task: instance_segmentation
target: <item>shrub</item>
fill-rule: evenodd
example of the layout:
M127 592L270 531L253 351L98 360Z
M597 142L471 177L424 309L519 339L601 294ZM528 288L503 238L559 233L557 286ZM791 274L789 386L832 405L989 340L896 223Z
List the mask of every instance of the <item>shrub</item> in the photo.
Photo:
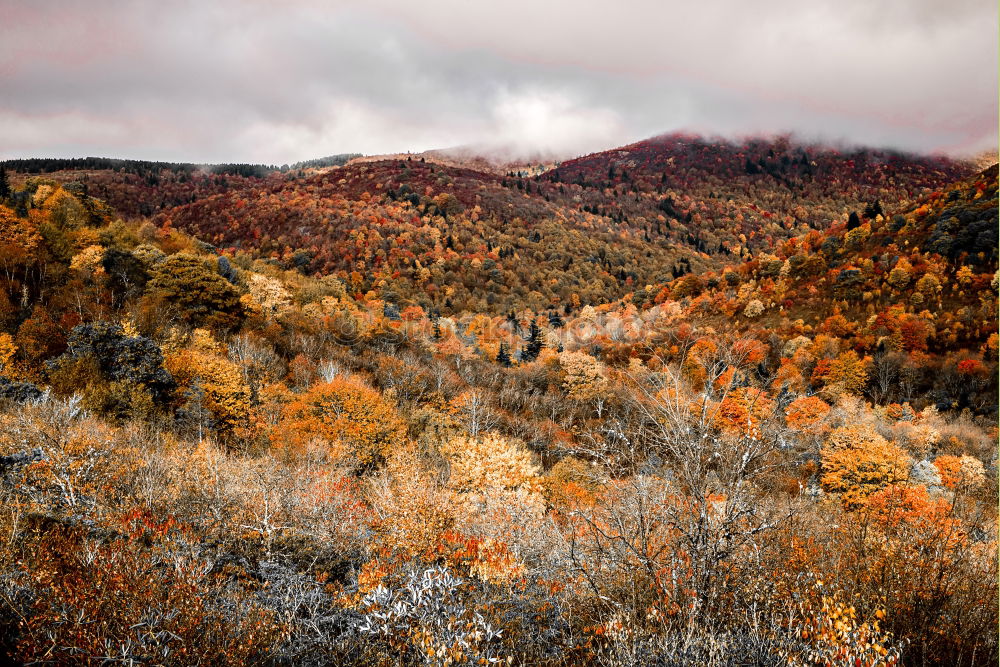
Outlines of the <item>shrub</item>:
M310 441L317 437L323 440L331 456L338 459L348 454L364 467L377 466L386 460L392 449L405 443L407 433L406 424L399 416L394 406L378 392L355 379L339 376L328 382L318 384L300 395L286 406L281 419L272 432L272 443L291 452L303 452Z
M763 303L757 299L753 299L747 303L743 313L746 318L750 319L754 319L760 316L765 310Z
M983 484L986 478L985 469L981 461L971 456L966 455L962 456L943 455L936 458L933 463L940 476L942 484L949 489L956 490L962 488L974 488Z
M858 506L871 494L889 485L904 481L908 478L909 465L906 452L880 435L869 425L851 425L833 430L821 449L823 472L821 478L821 484L825 490L840 494L845 504L849 506Z
M521 443L493 433L488 433L478 437L457 436L441 445L441 453L446 456L451 466L451 470L448 485L457 492L482 492L490 489L507 490L530 494L541 490L538 466L534 463L531 452Z

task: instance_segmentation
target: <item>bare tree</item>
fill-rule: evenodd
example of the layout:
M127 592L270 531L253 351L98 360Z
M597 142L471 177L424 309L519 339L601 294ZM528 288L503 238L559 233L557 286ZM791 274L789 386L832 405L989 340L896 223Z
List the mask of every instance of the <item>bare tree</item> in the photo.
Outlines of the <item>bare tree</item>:
M495 428L499 421L499 415L493 408L492 402L490 401L486 392L476 389L468 392L461 404L461 409L464 416L464 425L471 436L476 437Z
M730 346L699 362L709 371L701 392L694 392L684 376L682 363L635 381L622 411L606 420L602 432L590 438L594 446L582 454L599 459L613 475L597 507L573 512L580 530L572 534L571 557L598 599L619 613L629 609L638 615L655 602L669 601L681 617L696 619L717 612L733 586L730 574L736 561L751 558L760 549L762 536L777 527L790 512L764 500L764 481L787 462L784 431L780 418L772 414L760 422L732 432L719 429L716 421L724 401L746 378L739 369L747 370L746 356ZM731 369L738 369L727 380L723 376Z
M869 395L876 404L882 404L888 401L898 382L901 362L898 355L882 351L874 356L869 386Z

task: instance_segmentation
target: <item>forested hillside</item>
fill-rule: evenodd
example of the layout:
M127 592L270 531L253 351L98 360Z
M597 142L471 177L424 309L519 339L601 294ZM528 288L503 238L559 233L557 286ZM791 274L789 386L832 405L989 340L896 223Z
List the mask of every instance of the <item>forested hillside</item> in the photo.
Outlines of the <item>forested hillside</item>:
M176 168L151 169L158 163L133 163L130 171L56 172L61 182L77 181L85 193L98 197L129 217L152 216L158 226L172 225L224 250L240 252L313 274L335 275L355 294L375 293L404 307L413 304L448 315L469 311L498 314L521 308L558 310L567 315L578 303L596 305L649 285L749 258L754 251L772 250L790 237L846 223L850 213L897 208L972 172L964 163L861 149L845 152L778 139L737 144L673 135L574 160L542 173L509 172L506 176L438 163L433 152L419 158L355 161L340 170L234 171L226 165L203 171ZM44 163L45 172L61 165Z
M0 205L0 655L21 663L528 665L977 665L997 662L997 166L978 172L964 163L863 150L840 152L778 140L730 144L674 135L574 160L537 175L494 174L416 159L394 159L259 175L189 173L183 170L10 172Z

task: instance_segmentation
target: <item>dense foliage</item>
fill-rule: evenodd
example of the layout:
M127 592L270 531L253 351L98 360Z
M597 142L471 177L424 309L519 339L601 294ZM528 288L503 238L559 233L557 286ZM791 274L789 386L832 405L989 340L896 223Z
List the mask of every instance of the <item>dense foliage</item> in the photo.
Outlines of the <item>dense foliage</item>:
M87 188L66 177L19 174L0 206L0 652L20 663L572 665L979 665L997 661L997 167L978 173L956 163L862 151L846 154L777 142L733 146L673 136L574 161L535 177L494 175L417 160L360 162L318 173L223 181L161 169L158 184L136 185L139 174L93 175ZM135 199L124 212L99 197L98 184ZM186 193L191 198L146 217L135 211Z

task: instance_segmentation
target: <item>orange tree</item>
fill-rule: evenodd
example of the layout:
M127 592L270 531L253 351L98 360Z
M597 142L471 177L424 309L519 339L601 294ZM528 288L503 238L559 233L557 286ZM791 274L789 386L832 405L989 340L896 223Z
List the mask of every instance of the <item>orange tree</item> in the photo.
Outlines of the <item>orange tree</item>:
M861 507L843 516L835 533L836 565L826 571L859 599L883 605L887 613L883 626L897 637L910 641L906 652L912 664L969 665L996 660L997 583L995 538L988 537L996 528L961 494L952 500L931 496L925 487L891 485L870 495ZM987 537L974 538L977 533Z
M844 503L849 506L858 505L873 493L889 485L907 480L908 474L908 458L906 452L877 433L871 425L861 424L834 429L821 448L821 455L823 471L821 481L824 490L840 494Z
M332 381L319 384L304 392L285 406L282 417L272 432L272 444L293 455L304 453L308 445L317 438L322 441L334 459L349 454L362 466L371 467L383 463L392 448L406 440L406 426L393 405L378 392L353 378L336 377Z

